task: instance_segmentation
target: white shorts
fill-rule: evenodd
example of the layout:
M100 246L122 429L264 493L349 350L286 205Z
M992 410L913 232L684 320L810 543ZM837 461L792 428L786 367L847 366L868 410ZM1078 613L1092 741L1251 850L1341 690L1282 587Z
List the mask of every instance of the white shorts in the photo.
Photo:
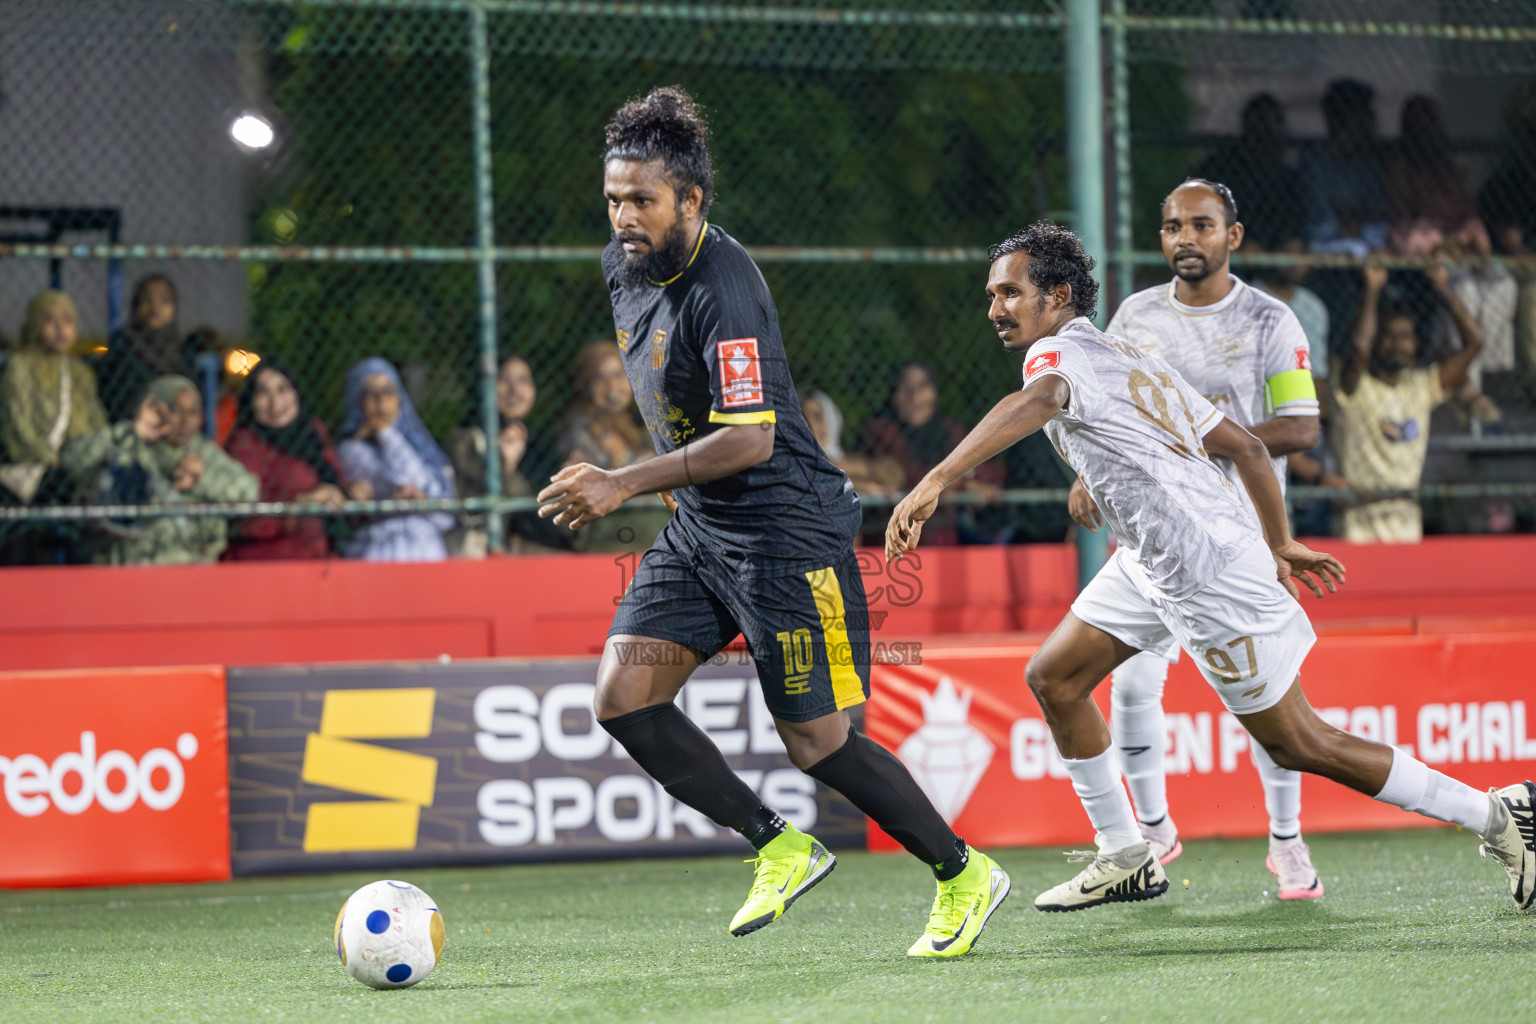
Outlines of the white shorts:
M1274 705L1291 686L1317 637L1304 611L1277 581L1274 559L1262 541L1235 559L1201 592L1180 601L1170 601L1151 590L1140 567L1120 548L1081 593L1070 608L1076 617L1135 648L1165 657L1182 646L1229 710L1238 715L1258 713Z

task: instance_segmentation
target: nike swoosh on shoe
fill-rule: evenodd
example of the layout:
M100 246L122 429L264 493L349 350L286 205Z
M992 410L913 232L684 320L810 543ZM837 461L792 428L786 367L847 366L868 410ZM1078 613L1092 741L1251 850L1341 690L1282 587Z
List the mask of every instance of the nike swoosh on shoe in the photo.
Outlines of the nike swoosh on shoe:
M947 939L943 940L936 940L931 943L933 950L941 952L948 949L960 936L963 932L975 908L975 903L973 902L966 915L957 929L954 935Z

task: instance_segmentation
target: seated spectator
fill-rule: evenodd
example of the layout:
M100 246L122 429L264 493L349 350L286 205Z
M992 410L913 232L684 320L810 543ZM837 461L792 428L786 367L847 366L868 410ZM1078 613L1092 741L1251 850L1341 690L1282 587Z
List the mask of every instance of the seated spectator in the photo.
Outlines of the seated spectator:
M1298 161L1298 173L1308 212L1309 243L1313 251L1344 253L1363 257L1385 244L1389 213L1383 188L1384 162L1382 148L1378 139L1373 87L1355 79L1340 79L1330 83L1321 101L1327 130L1324 143L1303 148Z
M1536 245L1536 81L1528 81L1512 90L1504 108L1503 150L1494 169L1478 191L1477 206L1496 233L1517 229L1525 247ZM1505 251L1512 251L1508 245L1500 242Z
M1483 344L1478 327L1449 287L1447 268L1435 265L1427 273L1430 283L1454 320L1466 344L1463 350L1428 368L1416 368L1419 337L1417 320L1410 311L1395 307L1379 309L1388 274L1383 267L1366 267L1364 294L1354 331L1354 351L1342 370L1336 396L1342 436L1339 451L1344 479L1361 492L1414 489L1419 486L1426 455L1430 412L1460 386ZM1409 497L1360 502L1344 512L1344 537L1351 542L1417 543L1422 537L1422 517L1418 501Z
M847 474L860 495L897 495L900 491L905 475L900 464L890 456L873 456L845 452L843 445L843 417L838 407L826 392L814 387L803 391L800 397L802 414L818 443L831 461Z
M87 500L95 504L154 504L256 501L259 486L256 478L203 434L203 410L200 395L190 379L169 374L151 382L134 418L66 443L60 461L81 487ZM228 528L223 517L184 517L180 516L102 524L103 542L93 554L93 560L117 564L183 564L216 561L227 545Z
M574 379L575 408L559 434L558 449L566 454L564 465L586 463L611 471L655 456L655 451L646 428L640 418L618 345L610 341L595 341L581 348ZM671 515L658 495L645 495L630 499L620 510L580 528L574 541L577 551L630 551L647 549Z
M178 295L171 281L162 274L143 277L136 285L131 300L128 325L109 339L108 351L97 364L98 385L109 417L114 422L134 419L137 414L140 398L155 377L174 374L191 375L195 369L178 326Z
M533 498L559 467L554 447L545 433L530 427L526 421L535 404L538 390L529 364L522 356L510 355L501 362L496 381L496 400L499 429L496 440L501 462L501 495ZM489 446L485 429L480 383L477 379L469 411L451 439L449 448L461 497L474 497L486 495L485 469ZM571 534L531 511L503 516L504 549L514 554L569 549ZM482 558L488 549L485 515L466 516L466 525L456 534L457 555Z
M238 398L235 423L225 447L229 453L259 479L262 502L342 504L347 497L366 501L374 495L367 481L348 486L323 423L310 414L294 382L294 374L281 363L269 358L262 361L248 378ZM324 558L332 552L325 518L270 517L238 520L234 523L226 558L230 560L259 560Z
M73 351L77 338L77 310L71 299L60 291L43 291L29 305L18 348L7 359L0 380L0 443L3 447L0 483L23 503L53 503L70 499L67 474L57 471L60 450L68 440L96 432L107 426L106 414L97 395L95 375Z
M352 366L346 381L346 410L339 434L342 439L338 451L344 478L369 485L376 499L419 500L455 497L451 464L418 416L395 368L383 358L369 357ZM456 525L453 516L443 511L386 516L361 527L340 546L345 557L376 561L441 561L447 557L444 535Z
M1436 101L1429 96L1415 95L1406 100L1401 113L1400 134L1383 174L1393 234L1413 230L1437 232L1444 237L1454 238L1466 229L1482 230L1471 201L1464 169L1458 165Z
M1193 176L1224 183L1242 200L1245 241L1272 248L1301 235L1305 227L1306 211L1299 175L1287 162L1288 135L1284 108L1272 94L1262 93L1253 96L1243 107L1239 135L1218 147L1199 167Z
M891 457L903 468L902 490L909 490L933 467L943 460L964 437L968 429L963 422L937 414L938 392L932 367L922 360L906 360L897 368L892 391L885 409L861 428L859 448L872 457ZM941 507L925 525L923 535L925 543L937 545L957 544L959 519L954 507ZM958 490L976 491L995 498L1003 479L1003 467L995 460L990 460L960 482Z

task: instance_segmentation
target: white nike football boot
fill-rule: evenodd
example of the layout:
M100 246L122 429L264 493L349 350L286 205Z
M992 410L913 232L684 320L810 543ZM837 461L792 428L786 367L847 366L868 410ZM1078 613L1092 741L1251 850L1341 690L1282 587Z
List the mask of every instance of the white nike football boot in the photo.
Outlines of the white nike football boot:
M1270 838L1266 867L1277 879L1278 898L1282 900L1300 900L1321 898L1324 894L1324 887L1320 876L1311 862L1309 848L1299 835L1288 839Z
M1497 860L1509 876L1510 891L1517 908L1528 909L1536 902L1536 784L1526 782L1488 791L1491 804L1489 829L1483 836L1482 855Z
M1138 821L1139 831L1161 864L1166 865L1181 855L1182 846L1177 829L1168 814L1154 824Z
M1036 909L1045 912L1063 912L1083 909L1111 902L1128 902L1152 899L1166 892L1169 884L1165 872L1149 845L1144 842L1107 855L1093 851L1073 851L1067 855L1073 861L1091 860L1087 867L1074 877L1039 895L1035 901Z

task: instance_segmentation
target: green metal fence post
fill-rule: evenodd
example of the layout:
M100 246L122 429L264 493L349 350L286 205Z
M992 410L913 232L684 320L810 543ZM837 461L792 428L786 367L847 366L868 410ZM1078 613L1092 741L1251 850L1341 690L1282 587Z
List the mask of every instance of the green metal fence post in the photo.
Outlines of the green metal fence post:
M1107 237L1105 212L1103 75L1100 0L1068 0L1065 6L1067 148L1071 201L1075 216L1075 228L1090 255L1097 261L1100 282L1106 278ZM1107 558L1108 532L1102 528L1095 534L1079 527L1077 534L1080 585L1086 585ZM1098 323L1104 324L1102 304Z
M1133 193L1130 137L1129 82L1125 0L1110 0L1110 51L1112 152L1114 167L1115 221L1115 242L1112 260L1115 266L1116 300L1121 302L1134 288L1134 266L1131 255L1133 248L1132 223Z
M470 8L470 39L473 95L472 103L479 310L480 390L486 446L485 457L485 489L488 496L495 497L501 494L502 471L499 443L500 423L497 402L497 297L490 140L489 46L486 8L483 0ZM487 512L488 550L495 552L502 550L502 517L496 510Z

